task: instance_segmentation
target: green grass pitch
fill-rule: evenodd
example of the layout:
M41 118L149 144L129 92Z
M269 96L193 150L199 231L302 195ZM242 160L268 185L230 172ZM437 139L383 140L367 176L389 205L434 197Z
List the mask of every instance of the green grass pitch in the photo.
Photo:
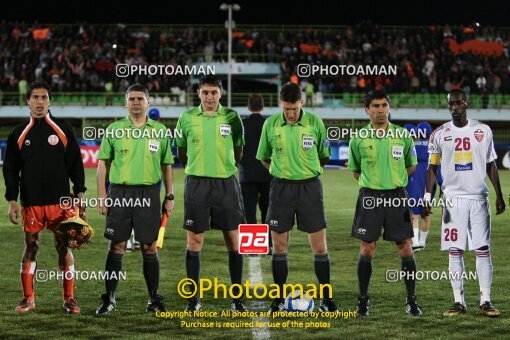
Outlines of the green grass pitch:
M3 216L0 220L2 272L0 279L0 289L3 296L0 300L0 338L52 338L65 337L88 338L149 338L184 337L188 339L221 338L252 339L253 329L224 329L182 328L179 319L162 319L146 314L147 294L142 272L141 256L137 251L125 254L123 268L127 273L127 279L119 283L117 295L118 311L112 317L96 318L94 313L100 302L99 297L105 288L102 281L77 281L76 296L82 311L81 315L66 315L61 306L61 281L35 282L37 310L20 316L14 310L21 293L19 270L23 244L22 229L9 223L7 215L7 204L4 199L0 204ZM418 302L424 311L424 317L412 318L404 312L405 290L403 282L387 283L385 277L386 269L400 269L400 260L392 243L379 241L373 263L374 268L369 290L372 304L371 317L364 319L321 320L331 323L329 328L303 328L269 329L270 337L276 339L296 337L317 338L363 337L420 338L485 337L504 336L510 327L510 298L507 290L510 277L507 242L510 238L510 212L493 217L492 247L494 270L492 297L495 306L503 312L500 319L488 319L478 315L478 281L468 281L465 286L468 314L455 318L446 318L441 315L451 304L453 298L449 281L421 281L417 283ZM349 171L327 170L322 177L328 223L328 241L335 300L341 311L354 310L357 292L356 268L359 242L350 237L350 233L358 187ZM160 252L161 274L161 289L168 311L182 311L186 302L177 295L176 285L185 275L184 260L186 237L183 227L183 190L184 174L182 169L175 169L176 209L167 229L164 247ZM97 233L92 243L75 252L76 271L103 271L108 242L103 238L104 218L94 209L89 209L88 216ZM291 233L289 255L289 283L316 283L313 267L313 258L305 234L295 230ZM229 283L227 255L220 231L207 232L202 257L201 277L212 279L216 276L221 283ZM416 255L418 270L446 271L448 266L448 254L439 251L440 235L439 212L436 208L433 215L427 248ZM51 233L44 230L38 260L38 270L57 270L57 258ZM218 311L229 308L229 300L213 299L209 293L203 300L203 310ZM262 256L261 263L264 283L272 284L270 256ZM95 169L86 169L88 197L96 197ZM503 193L510 193L510 172L500 171ZM466 271L475 271L475 255L469 252L466 256ZM243 281L249 278L249 258L245 257ZM248 308L259 310L260 301L247 301ZM490 184L491 192L491 207L494 211L494 193ZM268 298L262 305L266 311L270 303ZM5 188L3 179L0 183L2 194ZM224 318L217 321L239 321Z

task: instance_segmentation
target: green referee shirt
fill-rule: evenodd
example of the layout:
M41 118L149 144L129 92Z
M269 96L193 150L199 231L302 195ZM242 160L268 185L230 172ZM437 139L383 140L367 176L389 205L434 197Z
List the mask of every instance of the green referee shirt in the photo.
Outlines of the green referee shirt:
M417 164L417 158L413 140L412 138L407 136L405 129L396 125L389 123L385 136L379 138L370 134L370 130L373 130L370 124L369 124L359 131L357 137L352 139L349 144L349 150L348 169L354 172L361 173L359 180L359 186L377 190L387 190L406 186L408 182L407 168Z
M271 160L269 171L271 175L277 178L293 180L302 180L318 176L324 171L320 163L320 158L330 158L331 152L326 131L323 121L317 116L309 112L301 111L301 115L299 120L293 125L288 124L285 119L283 112L272 116L265 121L256 157L259 160Z
M228 178L235 174L237 170L235 162L234 151L234 147L239 147L244 145L244 138L243 127L241 119L237 112L219 105L217 111L210 116L202 111L201 104L197 107L189 110L182 113L177 123L175 143L180 148L186 148L188 159L185 170L185 174L190 175L217 178ZM182 131L182 137L177 135Z
M147 117L147 121L142 127L138 128L134 125L129 117L127 117L113 123L108 126L106 135L102 140L97 159L103 160L112 160L109 173L109 181L114 184L135 185L151 185L156 183L161 180L161 166L164 164L173 164L174 162L170 144L170 139L165 137L166 127L162 124L155 121ZM120 128L124 131L114 132ZM133 135L136 137L142 136L142 138L134 138ZM132 132L137 129L142 131Z

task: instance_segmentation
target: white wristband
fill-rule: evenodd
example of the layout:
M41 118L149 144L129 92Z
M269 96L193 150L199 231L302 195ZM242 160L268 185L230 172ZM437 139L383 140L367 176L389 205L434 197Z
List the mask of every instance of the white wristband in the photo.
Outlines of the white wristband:
M423 200L429 203L430 203L431 199L431 193L427 192L424 195Z

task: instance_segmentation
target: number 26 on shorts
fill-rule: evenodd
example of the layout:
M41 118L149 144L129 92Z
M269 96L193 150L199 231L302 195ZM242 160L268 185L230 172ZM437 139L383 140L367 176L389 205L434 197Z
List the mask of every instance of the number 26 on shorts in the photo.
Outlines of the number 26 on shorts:
M449 241L453 242L457 241L458 237L458 233L456 228L448 228L444 229L444 231L445 235L444 236L444 241Z

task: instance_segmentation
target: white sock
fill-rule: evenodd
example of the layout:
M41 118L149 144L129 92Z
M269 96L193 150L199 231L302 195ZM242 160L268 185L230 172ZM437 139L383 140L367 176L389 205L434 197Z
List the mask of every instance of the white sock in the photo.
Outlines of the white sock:
M420 246L424 246L423 247L426 245L426 240L428 235L428 231L420 231L419 234L420 232L419 238L419 242Z
M31 261L33 262L28 262L30 263L30 267L28 273L30 274L34 274L36 267L36 261ZM20 269L20 273L23 273L23 268L24 264L22 261Z
M454 248L450 248L449 253L449 272L451 284L453 290L455 302L458 302L465 306L466 306L464 298L463 284L464 266L464 251L459 249Z
M476 267L480 288L480 306L486 301L491 301L490 293L491 289L492 281L492 276L493 270L491 254L489 249L485 250L475 250L476 258Z
M419 246L419 228L413 228L413 233L414 237L412 239L413 246Z

